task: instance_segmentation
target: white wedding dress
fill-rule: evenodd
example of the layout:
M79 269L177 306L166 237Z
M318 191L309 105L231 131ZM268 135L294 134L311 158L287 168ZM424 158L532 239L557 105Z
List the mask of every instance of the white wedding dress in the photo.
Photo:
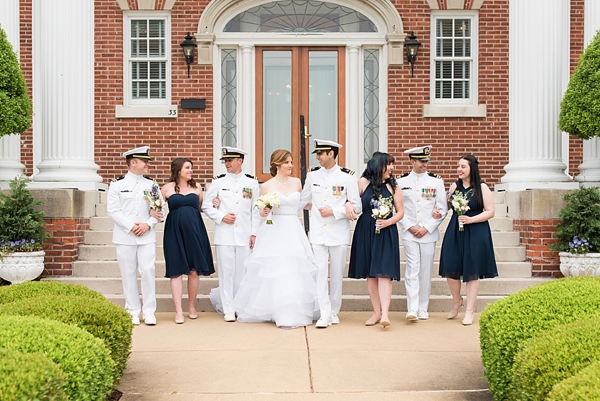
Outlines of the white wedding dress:
M298 218L299 192L295 192L287 197L279 193L280 207L274 208L271 217L274 224L263 223L259 229L252 254L245 261L246 273L234 298L233 304L237 313L239 322L257 322L274 321L278 327L289 328L310 325L319 310L317 286L315 281L316 267L312 250Z

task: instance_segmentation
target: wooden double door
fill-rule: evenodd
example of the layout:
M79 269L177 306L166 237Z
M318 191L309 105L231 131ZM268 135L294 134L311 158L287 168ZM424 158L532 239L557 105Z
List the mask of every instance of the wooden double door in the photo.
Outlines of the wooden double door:
M256 171L261 183L271 178L269 173L270 155L275 149L286 149L291 151L294 161L294 175L300 177L301 141L306 140L305 156L308 168L319 165L312 154L314 138L332 140L344 145L345 139L345 56L344 47L256 47L256 54L256 161ZM339 162L342 166L344 162L344 152L340 151Z

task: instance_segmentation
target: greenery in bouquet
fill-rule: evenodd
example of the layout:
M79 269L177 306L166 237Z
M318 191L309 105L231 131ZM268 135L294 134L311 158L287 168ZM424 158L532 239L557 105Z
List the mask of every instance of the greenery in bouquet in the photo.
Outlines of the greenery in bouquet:
M467 191L464 195L461 191L456 190L452 196L450 202L453 208L456 212L458 216L463 215L466 211L470 210L469 203L469 197L471 190ZM463 224L459 223L459 231L464 231L464 227Z
M567 252L575 254L582 254L590 252L598 252L600 244L600 190L596 187L578 189L564 195L565 206L560 210L558 216L560 221L557 225L557 230L554 235L559 241L551 245L552 251Z
M158 184L156 180L154 180L150 191L144 190L143 198L147 200L151 209L161 212L165 204L163 197Z
M372 216L375 220L387 218L393 209L393 197L382 197L380 194L379 197L371 199L370 204L372 211ZM375 233L378 234L380 233L380 229L376 228Z
M44 240L49 237L49 233L45 230L44 212L36 210L35 206L40 206L43 202L34 199L31 193L26 186L29 181L25 176L19 176L10 181L10 192L0 191L0 260L6 253L19 252L26 252L42 250Z

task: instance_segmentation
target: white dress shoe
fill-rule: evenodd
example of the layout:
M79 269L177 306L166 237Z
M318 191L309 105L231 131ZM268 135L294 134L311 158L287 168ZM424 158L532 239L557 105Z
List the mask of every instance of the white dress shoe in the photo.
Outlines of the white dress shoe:
M423 310L419 310L417 315L419 320L427 320L429 317L428 312Z
M416 322L418 321L418 317L416 312L414 311L409 311L406 316L406 319L412 322Z
M315 326L317 328L326 328L332 324L332 319L329 317L321 317L317 322Z
M224 320L227 322L235 322L236 320L236 318L235 313L226 313L224 316Z
M153 315L155 314L150 314L145 316L144 317L144 321L146 325L156 325L157 321L155 316Z
M334 324L339 324L340 322L340 320L337 314L333 314L331 317L331 323Z
M133 315L131 316L132 320L132 323L137 326L138 325L140 325L140 321L139 316L135 316Z

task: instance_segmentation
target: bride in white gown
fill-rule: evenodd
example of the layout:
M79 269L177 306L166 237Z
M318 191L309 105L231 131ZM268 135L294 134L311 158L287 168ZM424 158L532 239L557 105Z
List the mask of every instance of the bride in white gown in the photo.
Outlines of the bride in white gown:
M298 210L301 188L300 179L291 176L292 170L292 156L287 150L275 150L271 156L271 174L273 178L261 185L260 195L272 192L277 193L280 201L280 206L271 210L267 208L261 210L261 216L265 217L271 212L272 224L263 223L259 229L252 254L245 261L246 273L233 300L233 304L237 313L239 322L257 322L274 321L278 327L289 328L310 325L319 311L317 289L314 277L317 269L308 240L298 218Z

